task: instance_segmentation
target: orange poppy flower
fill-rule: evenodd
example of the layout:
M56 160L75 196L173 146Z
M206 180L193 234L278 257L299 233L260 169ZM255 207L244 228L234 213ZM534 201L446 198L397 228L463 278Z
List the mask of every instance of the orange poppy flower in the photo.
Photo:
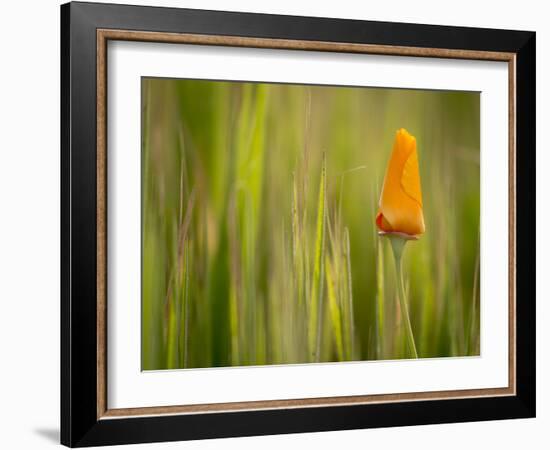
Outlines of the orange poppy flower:
M397 131L392 153L386 171L376 219L376 223L382 234L389 233L402 235L409 239L415 239L425 231L421 190L416 143L416 139L403 128Z

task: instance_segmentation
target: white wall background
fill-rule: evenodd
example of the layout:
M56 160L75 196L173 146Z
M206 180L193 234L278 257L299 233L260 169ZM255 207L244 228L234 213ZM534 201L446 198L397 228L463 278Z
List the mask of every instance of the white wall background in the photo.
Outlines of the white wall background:
M0 37L1 56L0 87L0 449L39 449L57 445L59 416L59 6L59 0L6 1L2 6ZM285 14L532 30L537 31L537 192L537 301L538 415L537 419L276 436L134 446L135 448L184 449L329 448L333 446L351 448L464 449L468 448L529 449L548 448L550 420L550 385L546 382L550 375L550 329L544 322L550 319L550 287L545 281L550 270L550 264L543 255L550 254L550 243L544 236L550 217L546 193L550 193L550 177L545 173L550 161L548 143L540 137L549 123L550 31L545 3L535 0L488 2L466 0L450 5L435 0L358 2L353 0L324 1L268 0L261 2L246 0L132 1L128 3Z

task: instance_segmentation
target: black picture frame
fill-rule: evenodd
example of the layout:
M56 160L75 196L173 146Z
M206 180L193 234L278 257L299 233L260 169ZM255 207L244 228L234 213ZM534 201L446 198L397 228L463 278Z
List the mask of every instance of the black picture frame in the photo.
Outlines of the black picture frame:
M536 36L533 32L288 16L72 2L61 7L61 443L71 447L321 431L534 417L535 413L535 158L535 54ZM516 394L508 396L364 404L190 414L148 416L111 419L97 418L98 397L97 268L97 110L96 54L98 29L128 30L277 39L514 53L516 72L515 148L516 210L516 322Z

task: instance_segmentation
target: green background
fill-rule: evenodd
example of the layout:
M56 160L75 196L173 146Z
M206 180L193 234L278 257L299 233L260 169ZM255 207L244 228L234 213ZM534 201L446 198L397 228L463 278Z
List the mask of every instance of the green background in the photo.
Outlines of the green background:
M407 244L404 259L405 292L419 357L479 355L479 93L373 88L340 87L143 78L142 89L142 369L156 369L408 358L408 352L397 296L395 266L387 239L379 237L374 222L385 170L397 129L404 128L417 138L426 232L419 240Z

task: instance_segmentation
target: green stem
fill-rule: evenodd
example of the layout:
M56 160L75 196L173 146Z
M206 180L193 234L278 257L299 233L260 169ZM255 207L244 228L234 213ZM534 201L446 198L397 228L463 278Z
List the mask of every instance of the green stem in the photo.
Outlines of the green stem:
M407 303L405 295L403 280L402 257L404 248L407 240L398 236L388 236L390 240L396 265L396 275L398 287L398 296L399 298L401 311L405 324L408 346L413 358L418 358L414 337L409 316Z

